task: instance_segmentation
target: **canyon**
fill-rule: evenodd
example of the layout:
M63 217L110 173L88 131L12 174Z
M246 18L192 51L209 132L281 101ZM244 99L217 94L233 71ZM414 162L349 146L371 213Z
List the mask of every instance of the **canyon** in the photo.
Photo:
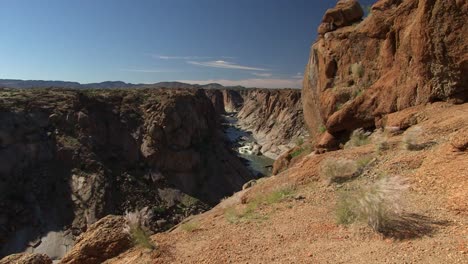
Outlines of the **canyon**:
M255 120L271 119L260 123L252 123L253 138L271 134L278 138L278 144L284 144L291 135L299 135L304 129L300 120L300 90L258 90L242 92L228 89L218 90L193 88L187 89L167 88L108 90L80 90L47 88L27 89L3 89L0 93L0 161L1 191L0 218L2 222L2 254L14 253L19 250L45 254L54 259L59 259L71 248L76 237L105 215L144 209L151 217L151 229L155 232L164 231L191 215L205 211L227 196L241 189L243 184L260 176L267 176L251 169L245 159L248 155L241 159L234 146L237 139L228 141L221 125L227 112L241 120L246 119L236 112L260 104L269 106L270 112L249 112L249 116ZM279 130L277 125L267 122L286 112L295 117L291 129L284 129L284 119ZM284 94L288 99L292 93L295 100L276 105L278 98ZM250 93L263 93L265 97L254 100Z
M468 5L467 1L415 0L378 0L366 13L356 0L339 0L335 6L325 12L305 68L302 89L265 89L221 86L214 83L203 87L179 83L162 83L156 87L131 87L124 89L0 88L0 247L1 263L83 263L87 264L166 263L465 263L468 252L467 230L468 220L468 42ZM351 215L353 207L343 212L340 206L358 195L362 204L372 200L361 193L390 177L403 179L405 192L398 207L398 218L384 219L384 228L375 228L368 219L340 222L340 214ZM131 237L123 231L129 220L121 215L136 209L149 217L148 225L153 234L149 239L155 246L150 248L131 241ZM344 160L356 164L356 171L337 182L324 176L325 166L329 160L337 162ZM254 169L265 166L254 157L274 160L272 171ZM386 212L386 199L379 213Z

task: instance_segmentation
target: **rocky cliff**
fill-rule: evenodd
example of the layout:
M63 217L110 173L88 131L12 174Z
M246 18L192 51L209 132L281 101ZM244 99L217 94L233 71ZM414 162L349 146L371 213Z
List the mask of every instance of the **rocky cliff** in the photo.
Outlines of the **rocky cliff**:
M154 217L154 230L164 230L190 214L207 208L223 197L242 187L252 176L237 157L226 148L223 142L216 113L211 101L201 90L91 90L86 91L44 89L40 90L0 90L0 236L4 254L29 247L47 250L54 246L54 252L45 252L52 257L60 257L67 249L73 237L86 230L88 226L109 213L121 214L127 210L146 208ZM57 232L57 237L39 239L50 231Z
M317 137L326 129L329 133L325 134L321 144L328 145L338 139L345 137L354 129L361 127L371 128L384 125L383 115L413 106L438 101L466 102L468 95L468 46L466 39L468 32L468 2L461 0L444 1L438 0L381 0L373 5L369 15L363 20L363 10L355 0L340 0L335 8L327 11L318 30L319 36L311 48L309 61L304 73L303 90L304 115L312 136Z
M278 90L268 89L251 89L240 92L243 99L243 104L237 115L240 127L251 132L258 143L262 146L261 151L265 156L275 159L280 155L296 145L298 141L303 139L307 134L303 117L300 90L290 89L282 89Z

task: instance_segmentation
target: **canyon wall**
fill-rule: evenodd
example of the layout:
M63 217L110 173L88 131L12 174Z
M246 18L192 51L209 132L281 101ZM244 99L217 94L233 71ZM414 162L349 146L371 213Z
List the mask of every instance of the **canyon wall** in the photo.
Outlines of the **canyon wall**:
M262 146L261 151L265 156L275 159L286 151L295 146L298 140L302 140L308 134L304 123L301 99L301 91L296 89L247 89L239 92L243 99L243 103L237 114L239 120L239 124L243 129L251 132L258 143Z
M110 213L121 214L128 210L146 208L153 217L154 230L164 230L191 214L206 209L220 199L240 189L245 182L252 179L252 175L242 163L224 144L216 112L212 103L202 90L175 90L165 89L143 90L91 90L85 91L52 89L32 90L0 90L0 246L9 245L0 253L5 254L15 251L44 246L46 241L38 239L50 231L66 231L68 235L78 235L98 219Z
M327 11L318 30L319 34L317 41L311 46L310 57L304 74L303 89L303 98L304 116L312 137L325 146L331 146L337 139L344 138L353 130L360 127L370 128L385 125L384 115L413 106L437 101L466 102L468 95L468 46L466 39L468 32L468 2L461 0L444 1L440 0L381 0L373 5L369 15L362 21L363 11L355 0L340 0L335 8ZM322 134L325 129L329 132Z

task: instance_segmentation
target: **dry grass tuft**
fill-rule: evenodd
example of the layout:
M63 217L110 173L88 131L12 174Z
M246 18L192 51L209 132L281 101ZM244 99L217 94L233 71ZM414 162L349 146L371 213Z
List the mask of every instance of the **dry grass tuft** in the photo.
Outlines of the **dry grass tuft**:
M357 176L359 168L357 162L352 160L339 158L330 158L323 161L321 165L320 172L321 177L326 180L329 184L335 182L342 182L350 179Z
M422 136L423 132L422 128L418 126L415 127L407 130L403 136L402 142L405 149L411 151L415 150L419 150L423 148L422 140Z
M135 245L139 245L149 249L155 249L156 247L152 242L150 238L149 231L147 227L148 218L150 217L142 211L138 211L132 212L126 212L125 216L126 224L123 231L129 234L132 240Z
M369 137L371 133L365 131L361 128L358 129L354 130L351 135L349 141L345 144L345 148L361 146L366 145L370 143L370 139Z
M377 232L385 232L386 227L392 226L393 221L397 221L401 218L402 210L402 195L409 187L402 178L396 176L383 178L371 185L362 188L353 193L344 193L339 196L336 213L338 224L348 224L358 220L364 221Z

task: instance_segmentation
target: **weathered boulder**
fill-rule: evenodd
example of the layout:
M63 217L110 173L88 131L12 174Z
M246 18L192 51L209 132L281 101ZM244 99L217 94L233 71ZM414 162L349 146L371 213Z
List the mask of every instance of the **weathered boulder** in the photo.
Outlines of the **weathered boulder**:
M20 253L16 254L10 255L0 260L0 264L52 264L52 261L47 255L34 253L33 254L29 253Z
M132 242L128 234L124 232L125 220L122 216L114 216L110 215L101 219L97 222L90 226L88 230L77 238L75 246L64 257L60 262L62 264L99 264L106 260L116 256L131 247Z
M361 127L373 128L387 114L418 105L439 101L466 102L468 95L468 44L465 37L468 33L468 1L412 0L379 0L371 9L371 14L359 23L361 12L356 1L339 1L336 7L326 12L318 39L311 47L309 62L305 70L303 84L303 103L305 120L313 137L317 138L320 134L320 127L324 125L331 134L337 137L349 135L352 130Z
M318 33L323 34L341 27L351 25L356 22L360 21L364 14L363 10L357 1L353 0L340 0L334 8L327 10L325 14L319 27Z

